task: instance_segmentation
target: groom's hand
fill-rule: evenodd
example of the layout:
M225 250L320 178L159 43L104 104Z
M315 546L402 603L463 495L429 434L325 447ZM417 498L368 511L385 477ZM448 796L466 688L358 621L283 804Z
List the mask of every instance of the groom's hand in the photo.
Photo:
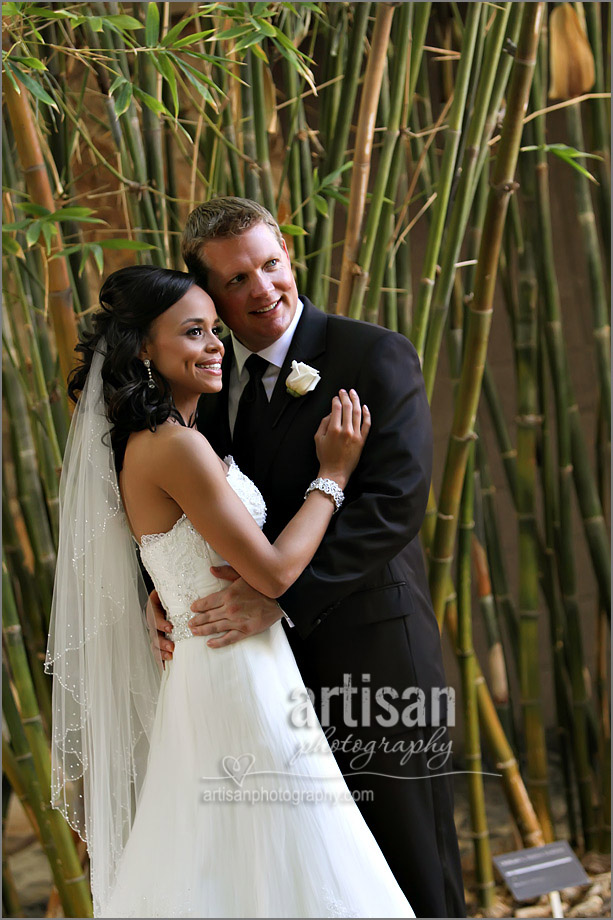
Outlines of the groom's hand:
M197 614L187 623L195 636L210 636L224 632L223 636L208 640L207 645L212 648L224 647L235 643L247 637L264 631L283 617L283 613L277 602L264 596L250 586L229 566L211 567L212 574L221 579L231 582L227 587L216 593L195 601L190 608Z
M155 589L150 593L146 609L146 620L149 631L151 647L156 660L161 661L165 669L165 660L171 660L174 649L174 642L168 638L166 634L172 632L172 624L167 620L165 611L160 601L157 591Z

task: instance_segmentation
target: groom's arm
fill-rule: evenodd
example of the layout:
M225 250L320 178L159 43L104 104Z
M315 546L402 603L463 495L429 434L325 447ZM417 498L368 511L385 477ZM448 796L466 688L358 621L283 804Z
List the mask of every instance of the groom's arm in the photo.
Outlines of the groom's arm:
M346 503L335 517L321 545L309 566L278 601L304 639L348 596L368 583L372 576L399 553L418 533L426 510L432 468L432 439L431 418L418 357L412 345L400 335L390 333L381 337L369 352L355 385L361 400L372 412L372 427L360 463L349 484Z

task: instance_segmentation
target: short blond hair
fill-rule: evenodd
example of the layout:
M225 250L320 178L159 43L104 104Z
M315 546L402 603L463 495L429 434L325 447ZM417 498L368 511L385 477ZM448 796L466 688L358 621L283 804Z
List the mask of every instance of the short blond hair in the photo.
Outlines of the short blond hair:
M201 285L206 286L207 280L207 266L203 259L202 250L203 244L211 240L237 237L259 223L266 225L273 233L279 243L283 245L283 239L278 223L267 209L254 200L227 196L212 199L198 206L189 214L181 240L182 255L189 270L198 280Z

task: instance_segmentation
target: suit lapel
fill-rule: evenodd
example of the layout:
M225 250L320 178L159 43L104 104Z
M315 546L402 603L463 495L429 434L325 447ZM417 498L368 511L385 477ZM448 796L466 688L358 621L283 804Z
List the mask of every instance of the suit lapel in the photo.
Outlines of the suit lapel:
M310 394L300 397L293 397L287 391L285 382L294 360L306 363L313 362L317 368L317 358L323 354L326 344L327 316L320 311L306 298L302 297L304 308L284 362L278 377L270 402L270 430L266 433L265 442L257 453L256 461L257 479L262 482L277 450L290 425L298 413L308 402Z

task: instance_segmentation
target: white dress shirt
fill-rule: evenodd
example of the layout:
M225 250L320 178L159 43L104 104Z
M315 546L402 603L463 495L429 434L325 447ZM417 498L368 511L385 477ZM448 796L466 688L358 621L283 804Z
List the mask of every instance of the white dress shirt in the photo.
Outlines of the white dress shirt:
M256 354L269 362L269 366L261 379L269 402L288 351L296 328L303 310L303 304L299 299L296 311L290 324L283 334L273 343ZM234 360L231 367L228 394L228 412L230 429L233 434L240 398L244 388L249 378L249 371L245 367L246 361L253 353L236 338L233 332L231 332L234 354Z

